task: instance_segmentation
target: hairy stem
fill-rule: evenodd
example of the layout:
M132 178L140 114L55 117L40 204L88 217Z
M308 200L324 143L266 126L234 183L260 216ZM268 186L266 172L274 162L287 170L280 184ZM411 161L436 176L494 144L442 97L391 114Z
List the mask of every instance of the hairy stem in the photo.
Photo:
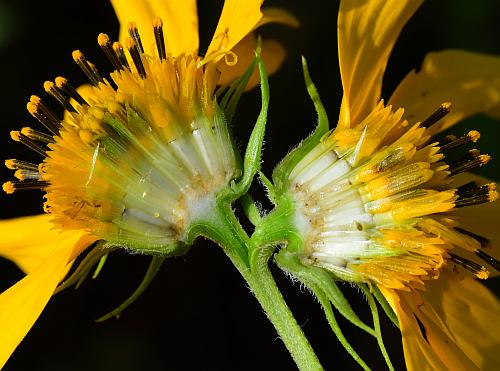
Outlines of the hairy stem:
M245 280L254 295L260 304L296 363L300 370L319 370L323 369L312 348L283 298L272 276L268 266L268 261L274 251L272 247L259 248L252 246L249 238L232 211L231 206L224 202L218 202L216 209L216 214L207 220L200 221L192 230L193 234L202 235L218 244L230 259ZM241 256L241 251L248 251L249 255L246 259Z

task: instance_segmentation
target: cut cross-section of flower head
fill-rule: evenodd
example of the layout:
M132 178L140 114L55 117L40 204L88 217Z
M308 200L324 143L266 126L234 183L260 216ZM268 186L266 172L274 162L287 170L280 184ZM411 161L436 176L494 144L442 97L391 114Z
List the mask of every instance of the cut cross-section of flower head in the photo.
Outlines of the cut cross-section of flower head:
M66 78L60 77L44 83L44 90L65 108L64 120L60 120L41 97L32 96L26 108L46 129L40 130L27 127L11 132L11 138L41 155L43 160L38 164L16 159L6 160L6 166L14 171L15 180L3 184L4 192L11 193L19 190L40 189L46 191L44 207L47 214L1 222L2 239L0 254L14 261L27 273L26 277L0 295L0 368L35 321L78 255L98 240L109 248L122 247L142 253L165 257L188 244L189 225L207 216L213 208L216 196L241 174L228 130L226 113L217 103L215 89L240 77L247 69L257 43L252 31L264 23L275 22L296 26L298 21L287 13L279 10L261 11L262 1L225 1L215 34L204 56L198 54L198 29L196 1L145 1L131 2L114 0L113 5L122 25L120 39L113 43L106 34L99 34L98 43L114 68L109 79L102 77L96 67L79 51L73 52L73 58L92 84L76 90ZM262 41L262 58L268 60L271 72L277 69L284 56L284 49L275 41ZM258 82L248 74L246 81L250 85ZM11 233L17 230L28 232Z
M274 174L276 208L275 215L279 215L280 202L293 210L290 219L301 241L283 248L277 258L280 265L292 273L297 267L289 268L287 259L293 256L305 267L322 268L337 279L378 288L398 318L402 336L407 367L411 370L451 370L493 369L500 363L497 352L491 351L500 345L499 332L490 330L500 325L500 303L476 278L483 279L500 268L491 238L499 231L488 230L483 238L475 227L461 222L460 214L497 199L496 184L470 177L462 178L466 172L487 164L491 157L473 147L481 135L475 130L438 140L432 137L463 118L479 112L496 115L500 106L500 58L454 50L428 54L419 72L412 72L401 82L387 105L380 99L382 79L392 47L404 25L422 3L418 0L396 1L375 0L341 1L338 19L339 61L344 93L337 127L330 134L321 118L317 131L279 165Z

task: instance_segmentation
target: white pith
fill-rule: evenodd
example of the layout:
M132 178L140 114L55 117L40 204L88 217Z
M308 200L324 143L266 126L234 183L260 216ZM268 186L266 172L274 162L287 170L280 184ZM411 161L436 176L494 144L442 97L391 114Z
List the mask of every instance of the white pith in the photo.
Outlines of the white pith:
M365 210L365 204L357 188L351 186L349 178L352 168L348 161L343 157L339 157L332 146L320 143L299 162L292 171L289 177L292 195L295 203L295 224L305 241L304 259L317 265L322 266L343 275L349 275L353 274L347 267L348 263L356 263L360 257L383 253L383 250L374 246L367 231L373 224L372 215Z
M123 229L129 229L135 225L140 228L135 231L142 234L161 234L167 239L182 240L185 236L186 229L192 221L201 219L214 207L216 194L229 182L235 172L235 160L230 139L224 122L220 121L211 126L208 122L195 122L191 125L198 128L158 148L162 153L162 161L156 165L148 164L148 160L144 159L146 167L150 167L147 178L141 178L139 183L133 182L128 185L129 189L123 203ZM169 168L168 175L159 173L158 168Z

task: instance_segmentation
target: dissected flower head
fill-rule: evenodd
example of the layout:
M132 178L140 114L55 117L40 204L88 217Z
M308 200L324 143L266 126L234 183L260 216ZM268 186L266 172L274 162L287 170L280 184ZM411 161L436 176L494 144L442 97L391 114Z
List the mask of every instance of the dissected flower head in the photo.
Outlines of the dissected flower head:
M11 133L12 138L35 150L46 158L39 165L17 160L8 160L5 165L14 170L17 181L6 182L3 188L8 193L21 189L41 188L46 191L45 211L52 215L56 227L63 229L84 229L109 243L153 251L177 241L183 241L189 224L213 205L215 195L236 175L236 161L224 114L217 104L214 93L220 74L212 58L207 60L193 53L187 53L174 57L166 52L161 20L156 18L153 29L157 46L157 55L145 55L138 29L132 24L128 27L131 37L127 38L124 47L118 42L112 43L107 35L99 34L98 42L115 69L109 81L101 76L93 64L79 51L72 52L74 60L93 84L84 98L65 78L59 77L44 84L45 90L68 110L64 120L60 121L39 96L32 96L27 106L29 112L43 124L49 133L27 127ZM218 59L226 57L230 64L237 56L228 57L227 51L220 54Z
M17 190L42 189L46 192L44 208L53 218L56 227L63 230L84 230L109 243L154 252L176 242L185 242L188 226L210 208L217 193L239 174L227 126L226 105L241 95L241 90L230 89L223 108L218 105L214 89L221 84L227 86L241 77L250 65L257 42L252 30L271 21L297 27L297 20L285 11L272 9L261 11L259 0L241 4L237 1L226 1L212 40L203 57L198 52L198 26L196 0L167 6L160 4L131 6L119 0L113 0L118 18L137 17L139 23L131 22L120 30L120 42L112 42L106 34L98 35L98 42L114 70L108 79L77 49L72 57L93 85L75 89L63 76L44 83L44 90L65 109L65 118L60 120L43 97L31 96L27 109L47 130L41 131L26 127L11 133L11 138L26 145L45 158L40 165L15 159L7 160L6 166L15 171L16 180L5 183L2 189L9 194ZM271 41L263 44L265 56L274 71L283 60L284 51L280 44ZM153 19L153 8L167 18L168 26L164 29L162 19L157 16ZM254 72L244 80L252 87L256 82Z
M302 262L326 268L345 280L357 282L373 282L389 288L409 290L422 284L424 280L438 278L440 270L449 260L463 266L480 278L488 278L487 268L459 256L460 249L472 252L498 269L498 263L483 250L481 244L482 238L474 238L472 234L455 228L459 225L452 214L443 214L458 208L493 201L499 197L494 183L484 185L469 183L456 187L452 186L452 176L488 163L490 156L480 154L478 150L464 150L464 146L477 140L480 133L472 131L459 138L448 138L441 142L429 142L428 128L448 112L451 106L446 102L426 121L412 125L402 118L403 110L394 111L381 103L355 128L339 127L301 160L289 174L290 190L296 206L296 222L305 239Z
M329 133L327 114L305 68L306 84L320 118L314 133L288 155L274 171L271 196L277 207L257 227L258 238L269 245L265 230L271 226L280 229L274 242L285 243L275 259L281 267L308 287L319 299L332 328L342 344L364 369L368 367L349 344L334 320L332 305L353 324L375 336L390 368L390 360L383 344L374 296L401 331L407 366L410 370L433 369L481 369L498 363L497 355L490 350L499 344L498 333L492 334L486 323L499 324L500 303L474 279L486 279L492 271L500 271L500 264L487 237L480 236L473 227L462 225L458 216L465 209L473 209L498 198L495 182L458 180L468 172L487 164L491 158L474 147L480 136L476 130L440 138L435 136L465 117L482 111L497 117L500 63L497 57L452 50L428 54L419 71L411 71L398 87L386 105L381 98L382 82L390 53L404 25L423 1L417 0L341 0L338 19L339 64L344 92L337 127ZM336 285L336 281L348 282L360 288L367 298L373 315L373 329L366 327L354 313ZM453 306L454 300L463 309L459 314ZM481 314L477 307L487 307Z

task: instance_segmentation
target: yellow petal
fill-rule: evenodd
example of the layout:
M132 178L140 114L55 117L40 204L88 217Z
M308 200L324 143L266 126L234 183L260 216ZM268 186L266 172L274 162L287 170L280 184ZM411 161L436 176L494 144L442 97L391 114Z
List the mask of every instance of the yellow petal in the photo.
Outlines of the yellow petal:
M119 40L123 42L128 35L128 23L132 21L137 24L145 51L149 53L155 46L152 22L154 18L158 16L162 19L165 41L167 52L175 56L185 53L198 52L198 24L196 0L114 0L110 0L113 6L120 24L120 33Z
M30 273L40 265L48 256L52 255L57 247L57 243L61 238L60 231L54 230L48 214L25 217L0 221L0 234L2 237L0 241L0 255L14 262L26 273Z
M262 15L260 8L263 0L226 0L214 35L206 53L205 61L216 60L229 51L239 42L253 30L261 19Z
M500 302L485 286L470 277L461 278L453 272L445 270L441 274L438 280L431 281L426 284L426 291L421 294L445 323L449 331L459 347L474 363L480 370L495 370L500 364L500 331Z
M254 33L250 33L234 46L232 50L238 58L238 62L234 65L230 66L224 61L219 62L218 68L221 72L218 85L227 85L237 78L241 76L255 57L254 53L257 46L257 39ZM268 39L262 41L262 45L261 56L265 64L268 75L270 75L277 71L283 62L286 56L286 51L283 45L277 41ZM263 18L255 25L254 29L270 23L275 23L293 27L299 27L300 23L294 15L283 9L279 8L262 8ZM247 85L246 90L250 90L259 84L259 75L256 67Z
M401 333L405 360L408 371L426 371L447 370L444 364L423 336L420 330L412 310L406 302L399 297L400 292L380 286L380 289L391 307L398 317Z
M385 70L390 53L404 25L424 0L341 0L338 18L338 48L340 69L344 92L339 123L346 126L354 126L370 113L379 101L383 74Z
M218 85L227 85L237 78L241 76L255 57L254 52L257 46L257 41L254 34L249 34L233 48L233 52L238 56L238 62L233 66L227 65L224 60L219 62L218 68L221 72ZM274 40L268 39L262 41L262 47L261 56L265 64L268 75L272 74L279 69L286 56L286 51L282 44ZM259 82L259 75L256 67L247 85L246 90L253 89Z
M431 53L426 56L420 70L411 72L405 77L396 90L390 100L390 104L405 108L405 117L413 121L422 121L444 102L452 102L452 111L436 124L431 127L432 135L447 128L466 117L483 112L500 118L500 58L488 55L457 50L446 50L446 51Z
M425 292L420 295L406 293L402 295L407 303L408 307L412 309L414 314L420 322L425 332L425 339L436 354L446 366L448 370L461 371L471 371L475 370L479 371L478 365L469 357L466 351L462 348L448 328L449 317L440 317L434 305L440 305L435 301L430 301ZM440 299L448 293L440 291L439 294ZM439 280L444 280L441 276Z
M20 281L11 287L0 295L0 370L14 350L32 326L49 300L57 285L63 278L67 270L68 264L84 249L96 239L81 232L66 232L64 237L58 240L52 254L33 271Z
M492 350L500 347L500 333L496 330L500 324L500 304L497 298L482 285L469 276L463 277L450 268L442 271L438 279L426 281L424 291L403 292L382 288L381 290L398 317L400 324L406 363L408 370L494 370L500 362L500 354Z
M255 29L269 23L275 23L284 25L296 28L300 26L299 20L291 13L284 9L276 7L268 7L262 9L263 16L260 21L256 24Z

